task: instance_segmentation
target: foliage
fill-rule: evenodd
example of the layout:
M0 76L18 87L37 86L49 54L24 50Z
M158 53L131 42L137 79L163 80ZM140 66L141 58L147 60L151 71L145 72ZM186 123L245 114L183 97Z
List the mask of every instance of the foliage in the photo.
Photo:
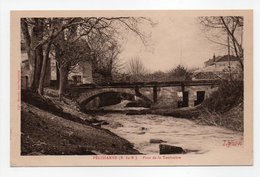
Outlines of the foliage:
M121 51L121 47L119 43L117 42L115 38L115 34L112 32L105 35L101 33L102 34L96 34L88 37L88 41L90 45L92 53L92 75L95 83L110 82L113 80L113 73L117 73L119 71L121 67L120 62L118 56L119 55Z
M128 73L131 77L131 81L142 81L145 75L146 74L148 73L146 68L145 67L145 66L139 57L135 57L131 59L130 60L127 67L127 71Z
M209 98L204 101L202 106L208 109L209 112L214 113L220 113L220 114L224 113L228 111L242 102L243 102L244 83L243 82L242 80L233 80L229 81L227 80L223 80L219 86L218 90L212 93Z
M169 81L168 73L160 71L156 71L156 72L146 74L144 79L149 82L150 80L151 82L155 81L159 82L159 81L161 82L165 82Z
M232 130L239 131L243 131L244 129L244 117L243 106L243 102L241 102L241 103L234 107L228 111L222 114L218 113L213 113L208 110L207 107L202 107L202 109L200 111L200 115L195 119L194 119L197 123L205 125L220 126L225 127Z
M198 123L201 124L217 126L222 126L232 130L239 131L243 131L244 127L243 96L243 88L244 88L242 80L233 80L229 81L224 79L219 86L218 90L212 93L209 98L204 101L200 107L199 105L200 115L194 120Z
M187 68L181 65L178 65L178 66L169 71L169 77L173 79L174 80L191 80L191 76L192 74Z
M176 81L191 80L192 78L192 72L187 68L181 65L179 65L175 67L169 71L165 72L161 71L157 71L150 73L145 67L145 66L138 57L136 57L131 59L128 65L128 80L125 78L121 78L121 81L132 81L151 82L163 82Z
M22 42L23 42L28 55L28 59L30 64L29 81L29 88L34 91L36 91L41 95L43 91L43 84L46 73L47 64L49 59L49 54L53 54L55 57L60 73L62 68L62 73L59 74L59 88L61 95L66 86L66 82L61 81L67 78L67 73L70 71L71 67L77 65L83 58L87 58L89 57L79 56L83 52L77 50L85 49L83 48L78 49L77 41L84 40L89 44L91 38L95 37L95 41L99 41L96 39L103 39L98 43L102 46L98 48L103 50L98 52L101 57L95 59L105 59L103 60L114 58L118 55L117 42L113 42L113 47L107 45L114 35L119 33L118 29L125 28L125 29L134 33L145 43L146 34L140 30L139 25L140 23L145 22L152 23L149 19L142 17L90 17L82 18L76 17L78 18L21 18L21 24ZM109 66L104 69L111 71L111 61L103 63L103 66ZM94 50L91 51L87 50L88 55L97 52ZM95 45L83 45L86 46L92 47ZM65 64L64 68L59 66ZM58 52L62 53L60 57ZM111 53L108 51L114 51Z
M91 57L90 49L86 41L82 40L77 40L79 41L72 41L74 42L68 41L64 41L59 51L60 53L58 54L60 58L62 58L63 59L59 61L57 60L59 67L67 66L66 65L70 67L69 69L71 72L73 68L82 61L90 61Z

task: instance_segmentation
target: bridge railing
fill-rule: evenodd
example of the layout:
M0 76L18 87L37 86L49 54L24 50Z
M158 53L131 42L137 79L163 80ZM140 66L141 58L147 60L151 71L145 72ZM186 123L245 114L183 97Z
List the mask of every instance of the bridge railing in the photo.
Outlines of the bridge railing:
M220 80L197 80L195 81L179 81L161 82L120 82L110 83L94 84L84 84L70 87L70 89L74 89L72 88L79 89L86 89L105 88L134 88L138 86L139 87L152 87L156 86L160 87L179 86L200 86L217 85L222 81Z

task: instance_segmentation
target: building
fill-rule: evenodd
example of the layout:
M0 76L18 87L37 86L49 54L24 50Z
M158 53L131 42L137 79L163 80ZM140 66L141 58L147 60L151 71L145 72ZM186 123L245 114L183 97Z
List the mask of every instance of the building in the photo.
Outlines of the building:
M204 62L204 67L197 70L193 72L193 80L201 80L220 79L225 79L229 77L229 76L231 72L232 76L235 76L236 78L239 73L240 63L239 61L240 59L232 55L228 56L229 55L220 56L216 57L214 54L213 58L208 60Z
M229 63L231 67L233 67L237 65L238 63L239 65L239 59L236 57L232 55L228 56L229 55L220 56L216 57L215 54L214 54L212 59L210 59L204 62L205 67L215 66L215 68L218 68L229 67Z
M21 50L21 88L24 89L28 88L29 84L29 83L33 82L31 81L30 72L30 66L31 68L28 58L27 51L25 50ZM46 70L46 74L45 76L43 85L45 86L49 86L51 82L51 71L50 60L48 60Z
M76 84L80 84L93 83L92 74L92 65L90 60L89 62L89 58L86 58L86 60L78 63L69 73L68 75L68 79L69 83ZM21 34L21 83L21 87L24 89L28 88L28 87L32 81L31 74L30 74L33 68L29 61L27 52L24 37L22 32ZM59 82L57 81L58 75L58 70L57 63L55 57L55 50L51 50L47 64L45 76L44 81L44 86L50 86L52 82L53 83L57 84ZM86 52L90 52L90 47L89 50L84 51ZM45 54L43 51L43 58Z
M93 83L92 72L92 65L90 61L83 61L79 63L78 63L69 74L68 77L69 82L72 84L77 84L75 85L82 84L86 84Z
M75 66L72 71L69 72L68 78L69 84L80 84L93 83L92 74L92 69L91 62L89 61L82 61ZM28 88L29 84L30 82L31 84L30 73L30 66L27 53L26 50L21 49L21 85L22 89L24 89ZM48 60L45 77L44 84L45 87L51 85L51 83L57 83L57 74L58 70L56 64L55 56L51 55L50 56L50 60Z

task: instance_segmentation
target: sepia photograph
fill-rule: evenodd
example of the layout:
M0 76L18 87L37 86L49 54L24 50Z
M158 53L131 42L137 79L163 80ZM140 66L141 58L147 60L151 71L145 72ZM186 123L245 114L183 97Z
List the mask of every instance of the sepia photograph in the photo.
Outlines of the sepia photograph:
M253 160L252 131L252 68L253 51L252 40L252 10L166 11L11 11L11 166L151 166L202 165L252 165Z

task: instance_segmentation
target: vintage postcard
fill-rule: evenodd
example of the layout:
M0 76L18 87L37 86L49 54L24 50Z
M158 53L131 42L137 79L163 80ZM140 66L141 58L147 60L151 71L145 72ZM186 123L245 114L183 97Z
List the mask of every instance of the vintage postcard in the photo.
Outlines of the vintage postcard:
M168 11L164 10L100 11L11 11L11 18L11 166L165 166L224 165L253 165L252 68L253 54L253 10L188 10Z

